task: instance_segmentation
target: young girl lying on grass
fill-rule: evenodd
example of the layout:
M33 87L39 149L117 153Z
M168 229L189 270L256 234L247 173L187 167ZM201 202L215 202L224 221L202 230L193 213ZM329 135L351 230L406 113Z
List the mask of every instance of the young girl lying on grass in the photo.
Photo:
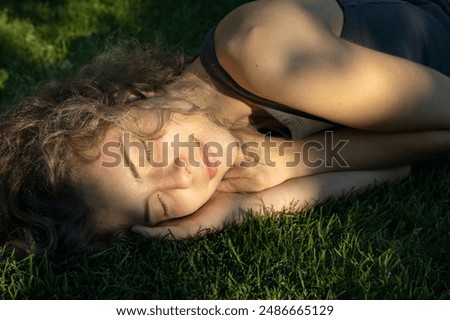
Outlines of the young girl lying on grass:
M69 81L44 88L40 94L25 100L3 116L1 123L0 169L1 197L1 241L9 248L25 253L63 254L84 251L133 231L149 238L185 238L219 230L228 224L241 222L245 212L267 214L284 210L299 211L334 196L338 197L388 181L395 181L406 176L411 163L448 155L450 150L450 22L448 1L421 1L281 0L251 2L235 9L208 33L198 56L188 62L181 57L154 49L114 51L99 57Z

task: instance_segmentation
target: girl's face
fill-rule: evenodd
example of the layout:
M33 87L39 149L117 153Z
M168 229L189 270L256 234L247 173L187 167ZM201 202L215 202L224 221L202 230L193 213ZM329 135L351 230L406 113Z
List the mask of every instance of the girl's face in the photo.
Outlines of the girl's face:
M95 208L95 224L100 230L125 229L137 224L152 226L164 221L189 215L201 207L213 194L226 172L237 160L239 150L237 141L228 130L215 124L203 115L194 115L186 116L175 114L163 135L156 140L143 144L137 137L116 128L109 129L101 144L101 156L95 162L88 164L80 175L82 190L88 202ZM138 120L144 128L154 125L151 113L139 111Z

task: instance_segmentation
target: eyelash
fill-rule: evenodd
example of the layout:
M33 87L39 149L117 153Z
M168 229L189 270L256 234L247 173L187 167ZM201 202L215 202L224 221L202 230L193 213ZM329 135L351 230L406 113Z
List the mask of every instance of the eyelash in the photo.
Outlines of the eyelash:
M147 163L152 164L153 156L153 148L148 145L150 144L148 141L144 143L145 149Z
M160 195L158 193L157 197L163 209L163 212L164 216L168 217L168 208L167 204L163 201Z

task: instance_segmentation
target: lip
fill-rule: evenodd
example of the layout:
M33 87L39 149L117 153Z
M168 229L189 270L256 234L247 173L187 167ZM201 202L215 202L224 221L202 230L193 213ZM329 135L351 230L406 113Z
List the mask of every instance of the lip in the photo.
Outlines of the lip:
M208 154L204 148L204 143L200 141L199 140L200 147L204 165L205 165L205 169L208 177L210 178L208 179L213 179L216 175L218 171L218 167L217 166L213 166L214 162L210 161Z

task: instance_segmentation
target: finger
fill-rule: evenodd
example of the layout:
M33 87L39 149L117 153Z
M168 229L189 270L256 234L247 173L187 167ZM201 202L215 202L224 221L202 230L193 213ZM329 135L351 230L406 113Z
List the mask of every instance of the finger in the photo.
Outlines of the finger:
M238 191L233 180L234 179L227 179L221 181L217 188L217 191L224 192L238 192Z
M142 236L146 238L153 239L166 239L170 240L183 239L188 237L188 235L182 228L178 227L148 227L141 225L136 225L131 228L131 231Z
M253 184L251 180L244 178L237 178L235 179L226 179L222 180L217 189L218 191L223 192L233 193L236 192L252 192L255 186Z
M255 171L256 169L252 167L232 167L231 169L227 171L224 177L227 179L230 178L242 178L246 176L251 176L255 174Z

